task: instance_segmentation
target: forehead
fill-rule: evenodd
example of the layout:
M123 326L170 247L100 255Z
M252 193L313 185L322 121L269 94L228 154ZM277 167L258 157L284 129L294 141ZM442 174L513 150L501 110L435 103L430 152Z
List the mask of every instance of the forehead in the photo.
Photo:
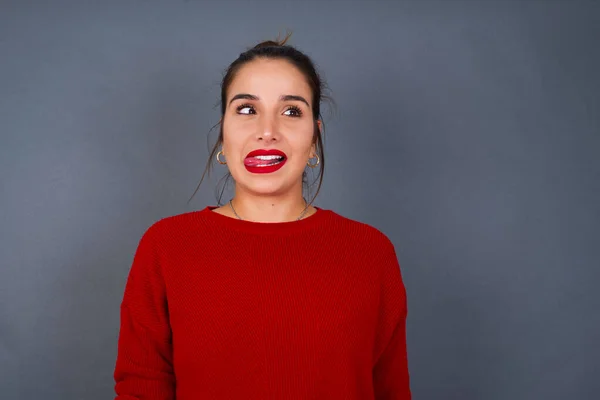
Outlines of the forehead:
M246 64L240 68L232 81L228 90L228 96L229 98L238 93L246 93L256 95L261 98L277 98L281 95L301 95L310 100L311 90L304 75L292 64L285 60L261 59L256 59Z

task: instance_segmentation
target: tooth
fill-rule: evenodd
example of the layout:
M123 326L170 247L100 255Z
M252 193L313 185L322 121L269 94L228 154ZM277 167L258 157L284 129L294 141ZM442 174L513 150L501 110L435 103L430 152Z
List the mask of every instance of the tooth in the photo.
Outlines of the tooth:
M258 156L254 157L257 158L261 160L271 160L280 159L284 158L282 156L274 155L269 155L265 156Z

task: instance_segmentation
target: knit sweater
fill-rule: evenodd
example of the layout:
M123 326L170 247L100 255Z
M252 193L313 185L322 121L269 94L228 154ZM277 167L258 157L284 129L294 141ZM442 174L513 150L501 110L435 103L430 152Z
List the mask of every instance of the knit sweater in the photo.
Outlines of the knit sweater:
M141 237L129 272L121 305L121 318L116 365L114 373L116 400L283 399L407 400L411 398L406 349L406 295L394 246L385 234L373 227L318 207L316 213L295 222L263 223L230 218L212 211L216 207L208 206L201 210L166 217L150 225Z

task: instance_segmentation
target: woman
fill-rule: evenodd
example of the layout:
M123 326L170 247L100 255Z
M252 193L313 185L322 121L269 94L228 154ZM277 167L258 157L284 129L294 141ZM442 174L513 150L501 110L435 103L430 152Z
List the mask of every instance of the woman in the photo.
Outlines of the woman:
M241 54L229 67L222 83L220 136L213 151L219 163L226 165L235 183L235 197L225 205L168 217L153 224L142 236L128 278L121 308L121 325L115 374L117 399L169 400L226 399L410 399L405 333L406 297L394 246L378 229L305 202L302 190L307 168L319 167L322 179L323 154L320 109L324 86L308 56L286 44L287 37L281 42L266 41Z

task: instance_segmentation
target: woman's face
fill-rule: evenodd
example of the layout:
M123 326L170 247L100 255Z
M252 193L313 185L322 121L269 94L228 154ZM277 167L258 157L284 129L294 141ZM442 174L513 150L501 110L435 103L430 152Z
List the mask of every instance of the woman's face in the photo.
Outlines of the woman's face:
M229 170L236 183L236 191L241 189L258 194L283 194L297 186L301 187L301 177L309 159L316 156L313 140L314 128L314 118L312 112L312 93L304 75L291 64L284 60L257 59L241 67L227 90L226 109L223 118L223 151ZM264 154L255 153L260 149ZM322 124L318 121L319 130Z

